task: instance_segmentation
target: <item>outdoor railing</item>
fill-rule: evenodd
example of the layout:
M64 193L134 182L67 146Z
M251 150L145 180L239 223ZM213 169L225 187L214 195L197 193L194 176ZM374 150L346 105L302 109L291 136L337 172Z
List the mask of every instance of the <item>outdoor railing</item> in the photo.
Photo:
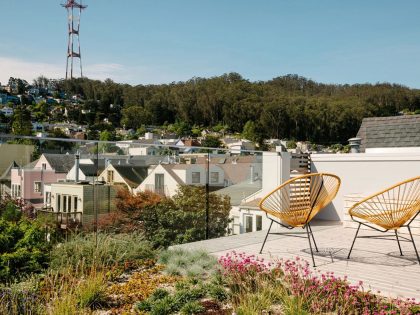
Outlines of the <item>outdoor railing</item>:
M78 226L82 224L82 219L83 213L79 211L75 212L57 212L53 211L53 208L49 207L44 207L40 209L36 209L36 213L37 217L46 217L50 219L54 222L58 224L62 229Z

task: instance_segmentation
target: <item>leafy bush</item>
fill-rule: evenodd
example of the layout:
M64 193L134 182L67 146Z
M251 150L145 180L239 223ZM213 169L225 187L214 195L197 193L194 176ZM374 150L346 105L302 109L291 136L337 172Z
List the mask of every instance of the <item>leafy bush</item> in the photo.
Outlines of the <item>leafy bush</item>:
M133 196L128 191L122 190L117 194L117 207L118 211L109 215L101 220L100 224L102 229L114 231L144 231L146 238L156 247L167 247L174 244L178 244L205 239L206 224L205 211L206 192L204 187L188 186L183 185L178 187L178 193L172 198L163 198L151 192L141 192ZM221 196L211 193L209 202L210 206L209 229L209 237L218 237L226 235L228 227L230 207L230 200L228 196Z
M46 241L45 234L40 225L35 221L30 221L22 215L21 210L15 205L9 202L0 212L0 281L3 282L21 278L26 275L35 272L39 272L48 266L49 256L49 252L51 245Z
M78 266L80 262L84 262L86 266L97 266L108 267L126 263L145 260L154 258L155 254L150 245L142 235L136 233L130 234L105 234L99 233L96 245L95 234L79 235L74 236L72 240L58 245L52 250L51 257L51 268L58 269L68 266Z

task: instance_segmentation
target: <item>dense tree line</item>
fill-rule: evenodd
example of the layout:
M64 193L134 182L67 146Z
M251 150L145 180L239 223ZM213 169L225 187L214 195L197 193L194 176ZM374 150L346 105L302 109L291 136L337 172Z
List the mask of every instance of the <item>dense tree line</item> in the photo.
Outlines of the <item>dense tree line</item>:
M318 143L346 143L348 138L355 136L363 117L396 115L402 111L413 112L420 110L420 90L410 89L400 85L387 83L343 85L323 84L295 75L278 77L268 81L250 82L236 73L230 73L218 77L206 78L193 78L185 82L175 82L170 84L133 86L125 84L118 84L108 79L103 82L86 78L63 81L58 86L68 94L81 94L86 100L83 109L90 109L90 115L73 114L75 120L91 124L98 123L107 118L113 125L136 129L143 125L160 125L181 122L191 127L196 126L210 127L217 125L227 125L231 132L242 132L246 123L251 120L254 124L252 127L258 139L269 138L285 138L312 141Z

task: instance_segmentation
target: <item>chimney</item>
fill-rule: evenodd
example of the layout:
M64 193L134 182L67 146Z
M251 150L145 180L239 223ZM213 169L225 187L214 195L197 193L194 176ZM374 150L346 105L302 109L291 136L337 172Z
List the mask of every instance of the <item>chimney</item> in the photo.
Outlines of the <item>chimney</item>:
M363 139L356 137L348 139L350 147L351 148L350 153L360 153L360 149L361 141Z
M75 182L79 182L79 174L80 162L80 158L79 153L76 153L75 158Z

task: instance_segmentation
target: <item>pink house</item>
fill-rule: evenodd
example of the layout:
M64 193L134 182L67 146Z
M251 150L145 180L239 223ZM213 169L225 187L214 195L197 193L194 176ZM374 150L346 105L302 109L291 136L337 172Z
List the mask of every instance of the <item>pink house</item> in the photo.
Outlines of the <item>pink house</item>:
M50 154L43 154L38 160L31 163L22 168L13 168L11 171L11 196L15 198L22 198L26 202L31 204L35 207L39 207L43 205L44 201L43 199L44 185L57 182L61 180L65 180L68 172L74 164L74 155Z

